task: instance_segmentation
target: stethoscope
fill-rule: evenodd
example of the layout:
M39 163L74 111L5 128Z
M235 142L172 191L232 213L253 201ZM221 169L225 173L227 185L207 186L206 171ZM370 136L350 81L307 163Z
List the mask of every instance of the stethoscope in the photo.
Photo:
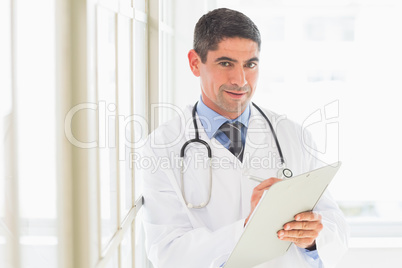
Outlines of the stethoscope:
M183 198L188 208L193 208L198 209L206 207L210 201L211 197L212 189L212 150L207 142L199 138L199 132L198 125L196 121L196 109L198 101L197 100L192 111L192 117L195 133L195 138L189 140L184 143L180 151L180 166L181 190ZM185 192L184 187L184 166L183 164L184 160L184 156L186 147L193 143L199 143L205 146L206 150L207 148L209 171L209 194L206 202L203 202L198 205L195 205L187 201ZM264 118L267 121L276 144L280 158L282 168L279 169L277 175L278 178L289 178L293 176L292 171L288 168L286 168L284 159L280 145L275 131L270 121L263 111L254 103L252 104L259 112Z

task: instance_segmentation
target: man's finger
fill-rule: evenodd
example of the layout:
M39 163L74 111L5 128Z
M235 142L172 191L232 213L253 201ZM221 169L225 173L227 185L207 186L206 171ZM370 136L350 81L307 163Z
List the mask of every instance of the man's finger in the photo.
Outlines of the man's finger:
M265 180L255 187L255 189L259 190L263 190L267 189L273 185L275 183L279 181L281 181L281 179L276 178L272 177L270 178L266 180Z
M306 248L310 246L314 243L314 239L310 238L302 238L288 237L284 237L280 240L285 241L287 241L295 243L298 246L304 248Z
M319 232L314 230L296 230L286 231L282 230L278 232L278 236L280 239L295 238L312 238L314 239L318 237Z
M283 226L284 231L285 230L303 230L301 229L308 230L314 230L319 229L317 230L322 230L323 226L321 222L319 221L295 221L287 223Z
M294 217L296 221L319 221L323 218L322 217L319 213L311 211L307 212L303 212L298 214Z

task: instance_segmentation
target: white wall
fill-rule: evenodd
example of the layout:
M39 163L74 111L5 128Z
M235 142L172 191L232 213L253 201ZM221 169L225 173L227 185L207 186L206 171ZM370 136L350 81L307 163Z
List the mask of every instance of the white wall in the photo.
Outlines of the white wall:
M367 268L398 268L402 267L402 248L351 248L347 253L337 267L338 268L358 268L362 267Z
M174 88L175 88L173 100L175 105L178 105L180 108L186 105L195 103L199 98L201 92L200 90L199 79L193 75L190 69L187 56L188 51L194 46L192 45L193 39L193 33L195 25L200 17L207 12L211 5L210 1L199 1L175 0L176 4L174 9L175 19L174 23L175 27L174 54L175 55L174 62Z

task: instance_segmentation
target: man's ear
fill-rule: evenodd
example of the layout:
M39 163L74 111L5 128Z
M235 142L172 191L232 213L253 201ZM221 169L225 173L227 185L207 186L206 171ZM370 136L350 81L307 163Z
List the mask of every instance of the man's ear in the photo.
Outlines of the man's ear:
M188 52L188 57L190 68L193 73L196 77L198 77L200 76L200 72L199 65L201 64L201 60L200 58L194 49L193 49Z

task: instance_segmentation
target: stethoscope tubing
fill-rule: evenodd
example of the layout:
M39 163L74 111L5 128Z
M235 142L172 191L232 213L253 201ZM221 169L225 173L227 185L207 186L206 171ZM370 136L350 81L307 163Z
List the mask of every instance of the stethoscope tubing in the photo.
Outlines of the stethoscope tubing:
M273 127L270 121L266 115L256 104L252 102L252 104L260 113L268 123L269 126L272 134L274 138L276 144L280 159L282 165L286 164L285 163L282 151L277 137L276 132L275 132Z
M199 138L199 132L198 125L196 119L196 109L198 101L194 105L192 112L192 117L195 133L195 138L187 141L184 143L180 151L180 168L181 190L184 201L188 208L195 208L197 209L206 207L210 201L212 192L212 166L211 162L212 156L212 152L211 148L207 142ZM201 143L206 147L209 160L209 169L210 173L209 186L209 195L207 201L202 203L197 206L187 201L185 192L184 187L184 175L183 164L185 152L186 147L192 143ZM268 124L275 141L279 155L282 167L285 167L285 163L282 151L275 131L269 119L263 111L256 104L252 102L252 104L259 112L264 118ZM287 168L283 168L278 172L278 176L289 178L293 176L293 174L291 170Z

